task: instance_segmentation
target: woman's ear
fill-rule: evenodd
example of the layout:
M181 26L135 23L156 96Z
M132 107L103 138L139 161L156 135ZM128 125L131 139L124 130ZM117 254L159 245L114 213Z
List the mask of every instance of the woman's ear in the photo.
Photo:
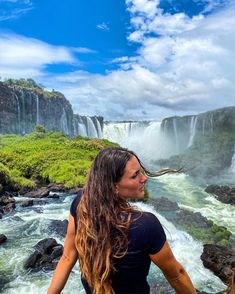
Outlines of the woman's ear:
M119 191L118 184L114 184L114 191L117 195Z

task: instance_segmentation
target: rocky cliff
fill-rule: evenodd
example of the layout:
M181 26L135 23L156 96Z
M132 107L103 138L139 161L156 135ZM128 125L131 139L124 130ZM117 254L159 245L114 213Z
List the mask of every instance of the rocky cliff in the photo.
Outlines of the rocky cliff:
M33 131L36 125L43 125L47 131L61 131L70 136L75 136L80 135L92 137L102 137L103 117L82 117L78 115L74 115L71 105L62 93L56 91L48 92L39 87L31 87L33 88L12 84L8 84L4 82L0 82L0 134L9 134L7 133L24 134ZM78 126L78 120L80 124Z
M221 170L228 168L232 168L235 158L234 154L235 148L235 107L228 107L196 115L190 116L165 118L161 124L161 132L164 143L166 147L164 148L171 150L168 154L170 158L166 160L160 160L159 163L164 166L169 165L176 167L182 166L186 168L190 174L211 176L219 174Z
M212 111L207 112L196 115L185 116L181 117L177 116L163 119L161 126L161 130L162 134L172 139L172 143L175 145L176 153L181 153L186 149L192 146L195 140L215 134L224 133L235 133L235 106L233 107L228 107L219 109Z

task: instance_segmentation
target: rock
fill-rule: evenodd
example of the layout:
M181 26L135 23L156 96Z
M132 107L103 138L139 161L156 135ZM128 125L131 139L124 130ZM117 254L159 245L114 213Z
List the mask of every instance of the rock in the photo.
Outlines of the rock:
M48 189L52 192L67 192L68 190L68 188L67 188L61 184L58 184L52 183L48 185Z
M202 260L204 266L210 270L224 282L228 286L232 284L233 282L235 286L235 251L224 246L210 244L206 244L205 246L204 244L203 252L201 256L201 260Z
M47 238L40 241L34 246L35 250L29 257L26 261L24 265L25 269L32 268L38 270L44 268L48 270L53 270L55 267L57 263L63 252L63 247L62 245L57 243L55 239L51 238Z
M47 198L58 199L61 197L57 194L55 193L53 194L49 194Z
M68 224L68 220L62 220L64 221L58 220L51 220L50 223L49 228L48 226L49 232L58 234L63 237L65 237L67 230Z
M228 204L235 205L235 187L232 187L220 185L209 185L205 190L207 193L214 194L218 200L224 203Z
M25 196L23 197L35 198L39 198L48 197L50 192L50 190L46 187L42 187L35 191L28 192L22 196Z
M4 243L7 239L7 238L4 234L0 234L0 244Z
M71 194L76 194L82 190L82 188L74 188L72 189L71 189L67 192Z
M4 213L8 213L12 212L15 208L15 203L10 203L6 205L5 205L3 209L4 211Z
M193 226L201 228L210 228L213 224L213 222L209 220L207 220L207 218L203 216L198 212L194 212L196 213L190 211L184 210L181 209L176 215L176 222L185 226Z
M162 197L161 198L153 199L151 199L150 204L152 204L157 211L172 211L179 210L179 207L177 203L169 200L168 198Z
M33 200L26 200L22 202L21 205L23 207L33 206L34 205Z
M27 207L35 205L44 205L48 203L48 202L41 200L34 200L30 199L32 200L26 200L21 203L22 208L23 207Z
M15 199L13 197L4 195L0 197L0 205L3 206L4 206L10 203L15 203Z

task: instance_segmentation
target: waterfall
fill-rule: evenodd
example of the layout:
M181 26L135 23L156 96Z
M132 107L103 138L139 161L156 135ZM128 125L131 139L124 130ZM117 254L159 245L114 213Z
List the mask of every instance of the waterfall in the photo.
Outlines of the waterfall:
M73 122L74 136L80 136L94 138L102 138L103 136L102 132L102 128L101 124L99 120L96 116L92 117L85 116L81 116L77 114L76 113L73 117Z
M202 133L204 137L205 134L205 118L203 118L202 123Z
M213 132L213 113L211 113L210 118L211 132L212 134Z
M234 147L234 152L232 157L231 166L230 168L232 173L235 173L235 145Z
M191 119L190 126L190 136L189 141L187 147L188 147L192 146L193 142L196 132L197 121L198 117L197 116L193 116Z
M39 123L39 98L37 94L36 96L36 125L40 124Z
M97 126L97 130L98 138L102 138L102 131L100 123L97 117L95 117L96 124Z
M24 93L21 89L19 93L20 93L19 99L20 97L19 103L19 105L21 100L21 133L24 134L26 133L26 113L25 106L26 108L25 102L25 98Z
M77 124L78 128L78 134L76 135L85 136L83 137L88 137L87 130L86 131L86 127L83 123L79 123Z
M62 112L62 113L60 121L62 131L66 134L69 134L69 131L67 117L66 112L64 108L64 106Z
M21 117L20 105L19 100L17 94L14 93L14 96L16 100L17 104L17 120L18 126L17 125L18 130L18 133L20 133L21 129L21 121L20 117Z
M179 145L178 132L177 127L176 120L177 119L173 118L173 125L175 138L176 150L178 154L179 152Z
M165 151L165 144L161 139L160 130L161 122L104 122L103 137L124 147L134 151L138 154L141 159L144 160L147 158L152 157L152 159L157 159L162 157L162 155Z
M125 145L125 141L131 136L132 138L141 130L139 129L143 130L143 127L140 125L144 123L136 122L106 122L104 125L103 137L113 142L117 143L121 145Z
M87 133L88 137L93 138L99 137L98 136L98 135L94 124L91 118L90 117L86 117L87 127Z

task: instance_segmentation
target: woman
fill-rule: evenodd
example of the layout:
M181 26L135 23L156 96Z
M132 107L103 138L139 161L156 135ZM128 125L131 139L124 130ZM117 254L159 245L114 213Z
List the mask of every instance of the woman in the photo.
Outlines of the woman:
M48 290L48 294L56 294L61 292L75 263L79 259L83 285L87 293L104 294L112 293L119 294L150 294L150 289L146 280L151 261L157 265L162 271L172 287L180 294L192 294L196 292L189 277L183 267L175 258L169 246L161 224L153 214L140 211L130 205L127 199L144 199L144 187L148 176L158 176L171 171L166 170L153 174L145 169L138 158L133 152L123 148L112 147L103 150L96 156L89 173L82 194L77 196L71 206L71 213L64 247L64 251L55 271L51 284Z

